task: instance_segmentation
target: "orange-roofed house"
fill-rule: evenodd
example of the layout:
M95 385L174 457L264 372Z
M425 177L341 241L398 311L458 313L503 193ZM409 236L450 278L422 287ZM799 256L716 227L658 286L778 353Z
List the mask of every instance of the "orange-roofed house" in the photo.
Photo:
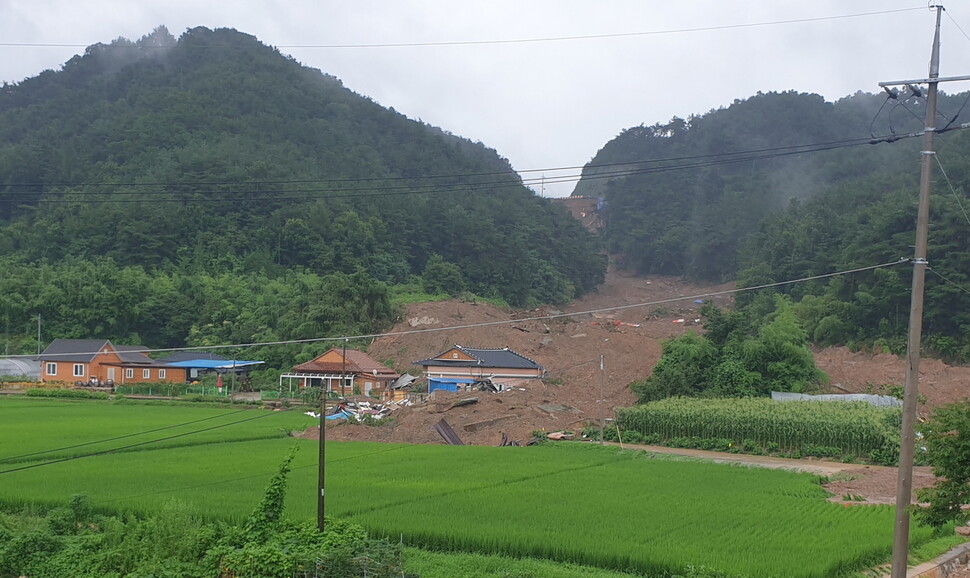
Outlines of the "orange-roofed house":
M146 348L139 346L114 345L109 340L55 339L40 356L43 380L69 383L95 385L118 385L126 383L157 382L185 382L185 370L152 360L144 352Z
M390 389L390 385L401 376L361 351L356 349L334 347L309 362L294 366L291 373L282 374L281 380L299 378L301 387L323 387L326 391L349 396L356 390L365 395L382 395Z

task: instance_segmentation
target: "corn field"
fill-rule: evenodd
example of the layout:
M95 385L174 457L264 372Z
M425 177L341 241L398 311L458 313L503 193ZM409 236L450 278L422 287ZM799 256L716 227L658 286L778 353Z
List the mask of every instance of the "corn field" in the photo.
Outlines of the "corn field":
M899 409L882 408L859 402L777 402L764 398L720 399L672 398L617 410L617 425L622 430L633 430L645 436L658 436L664 442L677 438L728 439L739 445L747 441L766 447L776 447L779 451L796 452L811 445L838 448L845 457L866 457L898 441Z

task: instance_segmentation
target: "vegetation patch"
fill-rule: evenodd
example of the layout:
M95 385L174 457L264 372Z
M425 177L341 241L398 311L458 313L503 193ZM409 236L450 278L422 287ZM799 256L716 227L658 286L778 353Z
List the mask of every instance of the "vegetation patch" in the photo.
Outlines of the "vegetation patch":
M898 409L882 408L859 402L776 402L766 398L721 399L670 398L617 410L616 426L609 429L607 437L617 439L617 427L623 442L658 444L737 453L772 454L798 458L806 456L840 459L863 459L890 465L898 460L898 436L900 413Z
M76 399L95 399L106 400L110 397L106 392L91 391L80 389L49 389L33 388L26 391L25 395L29 397L63 398Z

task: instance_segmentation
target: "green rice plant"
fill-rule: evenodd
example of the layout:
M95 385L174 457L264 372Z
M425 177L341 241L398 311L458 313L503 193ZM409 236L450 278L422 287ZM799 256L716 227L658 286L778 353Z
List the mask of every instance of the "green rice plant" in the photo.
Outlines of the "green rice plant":
M457 576L464 578L500 578L540 576L544 578L630 578L636 575L592 567L528 558L514 558L507 556L452 552L434 552L413 548L406 548L404 552L405 556L405 570L422 578L453 578Z
M314 420L298 411L271 411L262 409L216 408L183 404L169 405L116 404L112 403L39 398L0 397L0 470L5 469L2 465L19 462L49 460L132 446L128 452L149 447L145 442L161 440L149 445L153 448L198 445L251 439L284 437L289 431L302 430Z
M875 452L883 452L897 442L899 432L891 426L899 412L895 409L881 408L862 403L802 402L777 402L763 398L723 399L672 398L617 410L617 425L624 431L634 430L645 436L659 436L663 444L675 439L727 439L749 451L771 447L771 451L838 458L845 457L868 458Z
M866 567L889 558L894 513L888 506L843 507L828 502L815 477L805 474L658 458L645 459L645 454L577 444L555 444L524 448L388 445L365 443L331 443L326 445L326 513L364 525L373 535L400 539L409 545L437 551L479 552L518 558L533 558L650 575L675 575L693 564L731 575L819 578ZM293 460L286 515L300 520L315 517L317 484L316 441L274 438L102 455L4 474L0 500L9 504L57 502L83 490L97 508L152 512L162 498L176 497L204 517L241 521L293 444L303 447ZM926 539L931 532L917 527L912 533L914 545Z
M517 558L532 558L649 575L685 575L688 567L711 569L708 575L809 578L834 576L887 561L892 541L893 511L888 506L843 506L829 503L815 476L659 457L594 445L554 444L523 448L331 443L326 446L326 503L328 515L359 523L376 536L386 536L413 546L445 552L477 552ZM151 513L168 497L184 502L194 515L241 522L293 445L301 447L293 463L285 512L298 521L315 518L318 474L316 441L282 438L279 430L309 418L300 413L179 406L121 406L107 403L49 399L0 399L0 503L8 505L61 504L74 494L85 493L97 509ZM160 440L118 453L86 454L115 447L104 440L132 433L132 442ZM917 527L911 531L912 544L919 545L931 536L930 530ZM58 447L63 461L49 460L51 453L22 458L25 453ZM205 431L201 430L251 416L267 417ZM170 431L151 431L166 426L184 437L165 440ZM92 441L92 446L72 447Z

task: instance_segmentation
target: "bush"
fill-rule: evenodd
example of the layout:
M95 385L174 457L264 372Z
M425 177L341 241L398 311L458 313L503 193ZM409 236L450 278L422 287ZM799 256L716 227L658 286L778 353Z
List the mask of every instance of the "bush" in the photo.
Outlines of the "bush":
M105 392L99 392L75 389L43 389L36 388L25 391L25 395L29 397L63 398L107 400L111 397Z
M178 398L182 401L197 403L208 402L212 403L229 404L233 402L230 398L222 396L205 395L197 394L193 394L191 395L185 395Z

